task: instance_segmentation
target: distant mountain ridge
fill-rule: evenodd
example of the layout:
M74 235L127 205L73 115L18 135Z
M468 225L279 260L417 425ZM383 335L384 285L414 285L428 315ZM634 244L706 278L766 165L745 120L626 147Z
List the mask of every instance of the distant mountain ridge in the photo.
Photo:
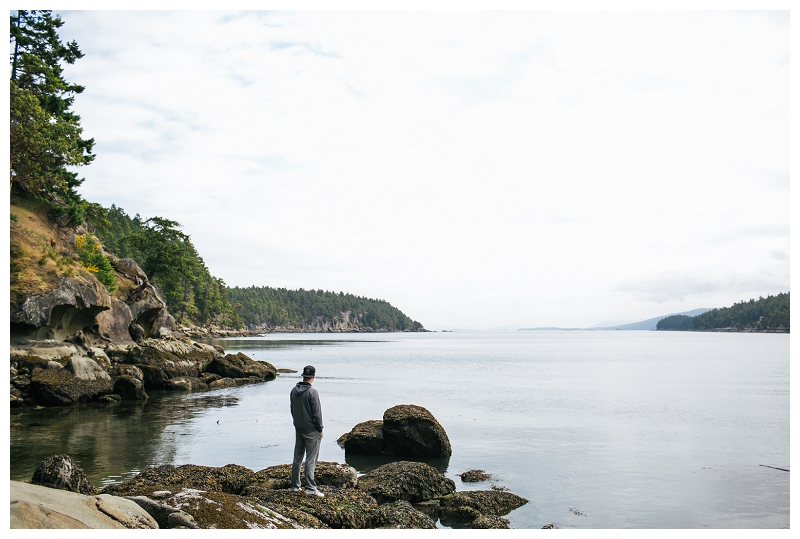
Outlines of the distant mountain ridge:
M567 331L582 330L600 331L617 330L655 330L659 321L667 317L679 315L690 317L696 316L712 310L711 308L700 308L680 313L676 313L668 314L652 318L642 321L627 324L612 326L581 328L565 328L551 327L521 328L517 331L534 331L557 330Z

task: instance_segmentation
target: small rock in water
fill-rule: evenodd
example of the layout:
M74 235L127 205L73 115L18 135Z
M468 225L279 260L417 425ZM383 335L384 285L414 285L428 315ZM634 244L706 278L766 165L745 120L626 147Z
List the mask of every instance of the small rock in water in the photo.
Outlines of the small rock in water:
M461 478L462 482L478 482L487 480L491 477L488 473L487 475L483 470L478 469L474 470L470 470L457 475Z

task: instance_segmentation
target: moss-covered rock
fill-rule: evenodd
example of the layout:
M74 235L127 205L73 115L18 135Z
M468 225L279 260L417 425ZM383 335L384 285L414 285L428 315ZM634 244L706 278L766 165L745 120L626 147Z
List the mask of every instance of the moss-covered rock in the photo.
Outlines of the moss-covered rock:
M91 380L77 378L68 368L56 369L37 369L32 372L29 391L33 398L40 403L47 406L65 406L94 400L103 395L113 392L114 386L110 377L98 378Z
M334 462L318 461L315 470L315 481L318 485L322 485L339 488L355 488L357 480L357 473L355 469L345 464ZM251 486L274 490L291 488L291 464L283 464L262 469L253 475ZM301 463L301 478L305 468L305 463ZM247 488L242 492L247 496Z
M386 453L403 457L433 458L450 456L452 451L449 439L444 429L430 412L421 406L413 405L398 405L386 410L383 417L382 433L386 446Z
M220 492L232 494L240 494L245 487L253 482L254 472L248 468L233 464L229 464L222 467L211 467L192 465L173 466L169 465L148 468L129 481L124 483L109 485L102 489L102 493L120 496L148 496L159 491L168 491L174 493L186 488L215 492Z
M488 480L491 476L487 474L482 470L477 469L475 470L471 470L458 474L462 481L463 482L479 482Z
M349 488L339 489L323 486L319 490L324 493L325 497L307 496L301 491L296 493L290 490L274 490L261 487L251 487L247 489L248 495L259 500L269 506L279 505L289 507L310 514L332 528L361 529L371 527L373 514L378 505L375 499L355 489Z
M380 505L376 510L373 517L372 528L414 529L436 529L435 521L427 515L417 510L406 501L397 501L389 504Z
M380 503L386 503L401 500L405 500L413 503L433 499L455 492L455 483L450 479L445 477L430 465L418 462L400 461L383 465L367 473L359 478L357 487L374 498Z
M512 510L526 504L528 500L509 492L489 490L485 491L460 491L440 498L440 515L454 514L466 508L470 508L486 515L503 516L507 514Z
M382 455L387 447L383 436L383 420L369 420L358 424L349 432L341 435L337 442L346 452L359 455Z

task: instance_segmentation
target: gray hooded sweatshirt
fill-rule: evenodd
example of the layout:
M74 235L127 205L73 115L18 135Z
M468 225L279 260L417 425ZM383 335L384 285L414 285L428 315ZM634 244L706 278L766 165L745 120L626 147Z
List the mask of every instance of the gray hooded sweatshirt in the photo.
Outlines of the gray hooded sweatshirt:
M294 427L297 431L305 433L316 431L322 432L323 426L321 406L317 390L311 387L311 384L304 382L298 382L290 393L290 409L292 414Z

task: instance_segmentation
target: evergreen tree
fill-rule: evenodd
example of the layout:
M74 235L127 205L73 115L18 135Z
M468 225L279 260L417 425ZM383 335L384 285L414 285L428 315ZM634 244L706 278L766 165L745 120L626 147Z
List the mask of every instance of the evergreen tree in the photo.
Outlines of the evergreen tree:
M66 167L90 164L94 157L91 151L95 140L82 138L83 129L80 125L80 117L71 111L75 95L84 91L83 87L66 81L63 77L62 63L71 64L83 56L76 42L62 43L57 32L64 22L50 11L31 11L19 10L10 16L11 66L10 95L10 150L11 163L10 188L18 193L44 199L61 213L68 213L74 224L82 223L88 205L74 190L84 181Z

